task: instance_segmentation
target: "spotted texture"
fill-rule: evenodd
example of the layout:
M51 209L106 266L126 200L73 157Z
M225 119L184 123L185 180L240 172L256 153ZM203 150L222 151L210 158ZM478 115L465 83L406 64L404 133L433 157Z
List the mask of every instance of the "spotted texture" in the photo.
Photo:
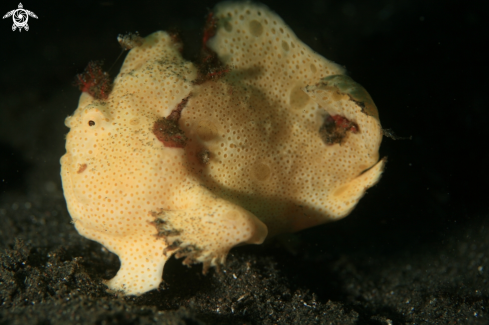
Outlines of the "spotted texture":
M383 168L384 161L379 161L378 150L382 136L377 110L367 91L344 74L341 67L317 54L299 40L280 18L264 6L245 2L235 3L226 2L218 5L214 12L219 21L216 36L207 43L232 70L219 82L207 83L195 88L189 103L193 110L183 111L182 120L186 134L195 139L187 151L207 149L210 153L209 163L201 167L197 162L192 166L206 186L223 197L244 207L259 217L267 226L270 234L295 231L345 216L350 213L368 187L376 183ZM341 116L360 126L360 132L348 132L341 143L327 146L318 132L328 116ZM208 126L204 131L199 127L203 122ZM364 109L367 103L370 111Z
M71 129L66 138L66 154L61 158L63 187L69 211L80 234L100 243L119 256L122 266L116 276L106 283L110 288L129 294L140 294L158 287L165 262L173 253L187 264L202 262L205 269L223 263L229 250L239 244L263 242L267 234L291 232L340 218L348 215L368 188L378 181L384 165L378 154L382 133L375 105L364 89L346 76L339 66L314 53L298 39L280 18L263 6L246 3L226 3L217 6L214 12L218 23L216 34L206 43L231 70L219 78L197 83L199 68L180 57L179 47L166 32L157 32L145 38L143 43L130 51L114 83L113 91L106 100L97 100L85 93L81 95L77 111L64 122ZM355 132L343 131L341 143L326 144L322 139L320 129L329 116L356 126ZM157 121L171 120L175 128L161 127ZM185 144L173 145L176 132Z
M100 243L119 256L121 263L121 268L115 277L107 283L111 289L123 291L127 294L139 294L158 287L165 262L175 251L179 256L189 255L189 246L194 250L188 262L203 262L208 266L222 263L229 249L236 244L261 242L266 235L266 227L247 211L212 195L185 169L185 155L183 149L165 147L153 132L154 122L168 116L179 103L190 94L191 82L196 76L195 67L183 61L167 33L157 32L147 37L142 46L131 50L116 80L114 89L107 101L98 101L84 93L73 116L67 118L65 123L71 129L67 136L66 153L61 160L64 192L70 213L80 234ZM172 236L157 236L163 231L161 219L165 221L164 226L172 228L171 234L182 233L177 239ZM179 246L168 249L178 238Z

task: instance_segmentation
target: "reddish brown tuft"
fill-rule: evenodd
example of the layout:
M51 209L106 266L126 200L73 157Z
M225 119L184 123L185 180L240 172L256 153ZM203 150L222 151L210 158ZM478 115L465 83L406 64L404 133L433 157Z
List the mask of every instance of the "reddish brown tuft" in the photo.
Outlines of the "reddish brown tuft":
M82 92L86 92L96 99L98 100L102 99L103 100L107 99L112 89L112 82L107 72L103 72L102 67L102 63L95 61L90 61L88 65L83 73L77 75L75 81L75 85L79 87Z
M207 81L216 80L224 76L228 72L230 71L230 67L222 63L218 57L216 53L208 49L204 49L202 53L202 58L198 66L198 75L193 84L201 84Z
M358 126L354 123L350 121L346 118L342 116L338 115L329 116L334 120L337 128L341 128L347 130L345 131L350 131L354 133L357 133L358 131Z
M206 22L204 26L203 41L203 48L206 48L208 40L214 36L215 36L217 27L217 20L212 12L210 12L207 17Z
M202 47L199 59L198 66L198 75L194 83L197 84L201 84L207 81L211 80L215 80L223 77L226 73L230 71L230 67L222 63L215 52L208 48L207 45L208 40L214 36L215 36L217 27L217 20L211 11L208 16L205 25L204 29Z
M165 147L178 148L184 148L186 144L187 138L184 133L179 127L178 122L181 116L181 112L186 105L188 101L188 96L172 111L168 117L164 117L156 121L153 127L153 132L159 141L163 143Z
M327 115L319 131L320 136L324 143L328 145L332 145L336 143L341 144L343 140L346 136L347 132L358 133L359 129L357 124L348 120L348 119L342 116L338 115Z

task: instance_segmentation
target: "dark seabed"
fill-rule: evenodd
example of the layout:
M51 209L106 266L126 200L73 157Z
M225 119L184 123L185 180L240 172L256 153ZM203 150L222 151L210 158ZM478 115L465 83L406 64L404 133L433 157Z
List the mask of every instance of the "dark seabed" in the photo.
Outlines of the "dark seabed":
M380 155L390 158L380 184L370 189L353 213L343 220L307 230L261 246L233 248L223 271L202 276L200 264L189 269L173 258L165 265L164 284L157 290L138 297L117 297L106 292L102 281L116 275L119 259L98 244L79 236L70 221L61 189L59 158L64 154L65 117L75 110L80 92L70 84L90 60L104 60L107 70L121 52L115 37L120 33L139 31L143 36L160 29L178 28L185 42L185 57L192 59L199 49L203 23L214 1L109 1L23 2L24 8L33 11L39 18L29 18L30 31L12 32L12 18L0 20L0 252L0 324L377 324L489 324L488 145L489 97L487 1L376 0L372 1L266 1L312 49L347 68L351 77L368 89L378 107L383 127L392 129L400 136L412 136L412 141L384 138ZM17 8L19 2L1 1L0 15ZM123 60L118 60L110 75L115 76Z

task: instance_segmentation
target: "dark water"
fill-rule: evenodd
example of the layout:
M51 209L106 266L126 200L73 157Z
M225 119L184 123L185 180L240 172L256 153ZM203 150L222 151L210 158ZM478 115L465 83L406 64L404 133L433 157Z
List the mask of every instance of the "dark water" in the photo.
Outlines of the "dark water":
M118 258L75 233L60 190L59 159L64 152L64 118L75 110L80 91L71 86L75 74L81 73L89 60L104 60L107 68L112 65L121 51L115 37L120 33L138 31L143 36L160 29L177 28L185 41L184 55L191 60L198 53L204 20L215 1L119 1L23 2L24 8L33 11L39 18L29 18L30 31L13 32L11 17L0 21L0 247L3 252L0 267L0 323L59 324L147 324L156 322L174 324L331 324L488 324L489 290L488 150L488 31L486 18L489 7L481 1L303 1L266 1L312 49L347 68L349 75L369 91L378 107L383 127L392 129L400 136L412 136L412 141L384 139L380 154L389 158L383 179L367 194L350 216L339 222L310 229L266 246L233 249L224 272L202 276L200 265L189 269L172 259L165 268L165 284L160 290L135 298L116 297L107 293L101 281L112 277L118 269ZM18 6L16 2L3 1L0 7L2 15ZM122 63L120 59L110 72L114 76Z

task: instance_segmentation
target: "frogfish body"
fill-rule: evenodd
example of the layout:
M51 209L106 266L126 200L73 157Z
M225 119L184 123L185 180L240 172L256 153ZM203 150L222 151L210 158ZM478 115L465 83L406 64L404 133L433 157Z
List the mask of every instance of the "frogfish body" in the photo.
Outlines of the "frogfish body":
M170 34L161 31L151 34L129 52L109 95L97 98L86 92L82 93L77 110L64 123L71 129L66 138L66 153L61 159L61 173L67 205L77 231L83 236L100 243L120 258L121 266L116 276L106 283L111 288L133 296L159 287L165 262L174 254L188 264L203 262L205 269L222 264L231 248L243 244L261 244L267 236L299 230L342 218L350 213L368 188L378 183L385 161L377 153L383 136L377 109L368 93L344 73L343 68L315 53L298 39L280 18L263 5L230 2L219 4L213 11L213 27L204 44L209 55L200 65L185 61L180 54L180 46ZM205 60L219 61L218 65L206 69Z

